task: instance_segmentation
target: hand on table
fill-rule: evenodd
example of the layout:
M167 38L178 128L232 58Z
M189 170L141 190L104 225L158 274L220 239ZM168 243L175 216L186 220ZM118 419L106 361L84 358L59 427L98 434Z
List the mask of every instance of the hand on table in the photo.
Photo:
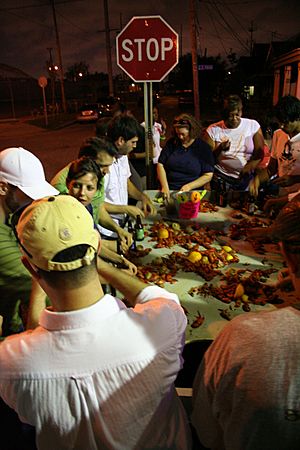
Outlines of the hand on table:
M267 200L263 208L265 214L269 216L272 212L278 213L279 211L285 204L288 200L288 198L286 197L280 197L278 198L271 198Z
M145 216L149 215L153 215L156 214L156 209L151 200L146 194L143 194L141 199L142 203L142 209L144 213Z
M121 249L124 253L126 253L131 245L132 245L133 239L131 233L130 233L122 228L119 228L117 232L120 239L120 243Z
M186 184L182 186L179 191L186 192L191 190L190 186L188 185L190 184Z
M140 218L144 218L145 216L144 212L139 208L135 206L128 205L125 209L126 214L127 214L135 219L139 215L142 217Z
M169 188L163 188L162 187L161 192L163 199L168 201L170 198L170 192Z
M136 275L137 273L137 267L131 262L125 258L123 256L123 260L122 262L123 266L127 266L127 268L125 267L120 270L122 270L132 276Z
M285 175L274 180L273 183L282 187L285 187L293 185L295 181L294 180L293 176Z

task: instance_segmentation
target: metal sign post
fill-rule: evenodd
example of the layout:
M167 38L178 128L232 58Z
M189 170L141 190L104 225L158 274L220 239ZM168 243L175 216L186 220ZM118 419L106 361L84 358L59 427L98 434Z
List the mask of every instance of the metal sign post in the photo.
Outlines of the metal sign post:
M43 106L45 122L45 126L48 127L48 123L47 106L46 100L45 87L46 87L48 82L46 77L42 76L40 78L39 76L38 83L41 88L42 88L43 96Z
M147 185L148 189L152 187L152 170L153 148L152 128L153 126L153 109L152 82L158 82L164 79L169 73L178 63L178 35L164 19L160 16L141 16L137 17L133 17L116 38L116 46L117 64L124 72L136 82L144 82L144 105L145 127L145 143L146 163Z
M152 134L153 122L153 97L152 93L153 91L152 86L152 82L144 82L144 109L145 131L145 139L146 169L147 185L147 189L152 189L153 185L152 175L153 153L153 138Z

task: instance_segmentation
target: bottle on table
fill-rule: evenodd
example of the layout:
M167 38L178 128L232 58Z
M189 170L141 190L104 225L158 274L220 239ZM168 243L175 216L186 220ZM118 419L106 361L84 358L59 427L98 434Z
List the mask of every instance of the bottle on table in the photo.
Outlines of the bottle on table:
M220 188L218 196L218 205L221 207L225 207L227 206L228 194L226 187L226 183L225 182L221 183L220 181Z
M135 228L134 226L135 232L135 237L137 241L142 241L144 238L145 237L144 232L144 228L141 220L141 216L139 215L137 215L136 219Z
M132 223L131 219L129 219L127 229L128 227L128 232L132 234L133 240L133 242L130 248L130 250L136 251L136 233Z
M218 206L219 206L219 200L221 188L221 183L220 179L216 179L214 192L213 199L213 203Z
M246 208L247 212L249 215L253 215L255 211L256 207L255 201L255 197L251 195L249 195L247 203L247 207Z

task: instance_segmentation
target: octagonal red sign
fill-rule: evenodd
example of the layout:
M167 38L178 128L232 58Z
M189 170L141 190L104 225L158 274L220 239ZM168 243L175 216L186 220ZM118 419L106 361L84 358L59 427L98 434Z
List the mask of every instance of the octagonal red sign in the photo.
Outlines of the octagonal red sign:
M178 64L178 35L161 16L141 16L139 17L133 17L116 38L117 59L117 63L135 82L154 81L160 81Z

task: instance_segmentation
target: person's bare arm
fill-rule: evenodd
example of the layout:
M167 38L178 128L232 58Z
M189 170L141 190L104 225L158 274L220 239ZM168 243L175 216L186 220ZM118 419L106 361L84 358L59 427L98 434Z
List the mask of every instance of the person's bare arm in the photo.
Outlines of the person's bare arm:
M221 153L224 152L228 151L230 148L230 143L229 139L222 142L214 141L207 132L206 130L202 135L202 139L210 146L214 156L215 161L217 161Z
M255 172L255 175L249 184L249 190L250 194L256 197L258 194L260 186L263 183L269 181L270 178L277 173L278 167L278 163L276 159L272 157L271 157L268 165L266 169L257 168Z
M165 170L163 164L159 163L157 163L157 177L159 181L161 187L161 191L167 199L168 198L170 197L170 191L167 179L166 171Z
M122 293L131 306L135 306L137 299L138 294L145 288L147 287L147 285L134 276L131 276L124 272L111 266L98 257L97 260L97 269L100 276L109 284Z
M255 133L253 137L254 149L252 154L249 160L245 166L243 168L241 172L242 174L251 172L256 169L256 168L260 162L261 162L264 157L264 139L263 134L261 128L259 128L259 130Z
M145 159L146 155L146 153L144 152L139 152L141 153L138 152L134 153L136 152L131 152L128 157L130 158L128 159Z
M105 205L107 204L103 203L102 203L99 208L99 218L98 220L100 225L108 229L117 233L121 241L122 249L125 251L131 246L132 242L132 235L125 230L118 226L116 222L114 222L107 211Z
M180 191L189 191L204 186L205 184L210 182L213 176L213 172L209 172L204 174L192 182L186 184L180 188Z
M135 206L129 205L117 205L106 202L105 203L105 207L106 211L110 214L126 214L134 218L138 215L139 215L144 218L144 212L139 208Z
M39 324L39 318L41 313L46 307L46 301L47 295L36 280L32 278L32 285L30 297L28 314L27 318L26 329L32 329L36 328Z
M112 249L111 244L110 246L111 241L106 241L104 239L101 243L101 247L100 250L99 255L102 259L107 260L113 263L113 264L117 264L120 268L127 270L129 274L134 275L137 273L137 267L132 263L124 257L116 252L116 251Z
M292 185L300 182L300 175L284 175L274 180L274 184L277 184L278 186L285 187L292 186Z
M142 202L142 209L145 215L150 214L155 214L156 210L150 198L144 193L138 190L132 182L131 182L129 178L127 182L129 196L137 200Z

